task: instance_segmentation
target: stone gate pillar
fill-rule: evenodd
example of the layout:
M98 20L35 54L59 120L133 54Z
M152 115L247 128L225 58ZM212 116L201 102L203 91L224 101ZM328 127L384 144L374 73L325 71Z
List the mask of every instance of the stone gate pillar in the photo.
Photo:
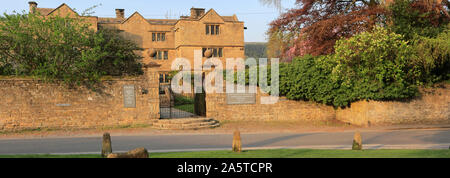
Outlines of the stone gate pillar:
M144 65L144 74L148 89L148 102L150 102L152 106L151 109L151 115L153 119L159 119L160 117L160 107L159 86L159 69L160 65L156 63L152 62L150 62Z

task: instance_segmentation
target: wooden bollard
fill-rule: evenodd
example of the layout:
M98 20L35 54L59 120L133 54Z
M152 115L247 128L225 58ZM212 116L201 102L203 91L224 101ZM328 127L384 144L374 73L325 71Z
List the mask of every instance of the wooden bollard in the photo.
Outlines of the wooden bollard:
M234 133L233 138L232 147L232 151L235 152L241 152L242 150L241 140L240 133L237 129Z
M102 147L102 151L101 153L102 157L107 157L110 153L111 155L112 151L111 138L109 133L104 133L103 136Z
M354 135L353 141L352 150L362 150L362 139L361 135L359 131L356 131Z

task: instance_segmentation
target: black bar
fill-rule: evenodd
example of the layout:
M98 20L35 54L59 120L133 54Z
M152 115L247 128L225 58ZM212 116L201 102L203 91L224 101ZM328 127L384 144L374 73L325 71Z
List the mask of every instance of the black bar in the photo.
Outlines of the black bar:
M411 175L415 177L433 177L433 175L439 175L445 177L448 173L449 159L296 159L292 158L288 159L257 159L253 158L231 159L205 159L171 158L167 159L163 158L158 159L153 158L149 159L0 159L4 173L12 170L17 167L23 171L14 171L14 175L18 176L25 173L30 173L34 175L61 175L58 177L66 177L66 175L77 176L91 176L96 175L117 177L118 176L133 177L139 175L139 177L211 177L224 176L239 177L243 176L258 177L335 177L339 176L354 177L389 177L396 176L405 177ZM188 169L189 165L193 166L198 165L205 165L210 166L209 173L200 167L196 169ZM245 171L244 163L248 163ZM58 172L63 172L63 174L55 174ZM419 176L422 172L425 176Z

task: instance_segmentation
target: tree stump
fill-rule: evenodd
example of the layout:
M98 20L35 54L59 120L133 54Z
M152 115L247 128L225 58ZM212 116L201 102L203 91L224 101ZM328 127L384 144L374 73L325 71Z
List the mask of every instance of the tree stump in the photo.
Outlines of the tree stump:
M107 158L149 158L149 156L148 151L144 148L142 147L132 150L125 153L113 153L108 155Z
M240 131L236 130L234 133L233 137L232 150L234 152L241 152L242 150L241 139L240 135Z
M356 131L354 135L353 143L352 148L352 150L362 150L362 139L361 135L359 131Z
M102 147L102 151L101 153L102 157L105 157L112 153L112 151L111 138L109 133L104 133L103 136Z

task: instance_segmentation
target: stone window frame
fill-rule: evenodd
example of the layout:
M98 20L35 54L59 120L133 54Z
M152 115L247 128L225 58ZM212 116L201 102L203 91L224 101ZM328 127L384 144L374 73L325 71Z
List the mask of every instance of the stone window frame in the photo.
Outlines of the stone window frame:
M211 49L213 50L213 54L212 57L221 57L225 56L223 54L223 47L206 47L202 48L202 57L206 57L205 56L204 54L206 50L210 50Z
M164 75L165 74L161 73L159 75L159 83L163 83L164 81Z
M169 80L169 73L165 72L161 72L160 74L159 72L159 79L158 77L159 83L167 83L171 82Z
M164 51L163 52L163 60L168 60L168 51L166 50Z
M168 73L164 73L164 81L165 83L169 83L170 82L169 79L169 74Z
M220 35L220 25L218 24L205 24L205 34L208 35Z
M152 42L162 42L166 41L166 32L152 32Z
M156 54L153 58L155 60L168 60L169 57L168 50L158 50L157 49Z

